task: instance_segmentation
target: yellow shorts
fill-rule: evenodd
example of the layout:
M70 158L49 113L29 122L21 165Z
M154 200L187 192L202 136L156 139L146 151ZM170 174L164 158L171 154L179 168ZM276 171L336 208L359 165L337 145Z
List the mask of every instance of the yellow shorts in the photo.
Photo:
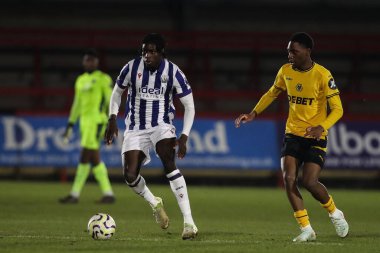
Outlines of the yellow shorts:
M106 123L103 123L97 124L93 122L85 121L84 123L83 120L80 124L81 144L82 148L93 149L99 149L101 144L101 140L103 140L104 134L106 127Z

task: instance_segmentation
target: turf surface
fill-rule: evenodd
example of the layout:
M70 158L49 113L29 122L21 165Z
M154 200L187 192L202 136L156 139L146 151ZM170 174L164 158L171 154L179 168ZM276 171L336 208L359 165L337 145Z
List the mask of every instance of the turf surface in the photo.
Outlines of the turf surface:
M180 236L182 229L182 218L174 197L168 185L150 185L151 190L157 195L163 197L166 209L171 221L168 231L162 231L154 221L149 205L131 191L125 184L113 184L117 202L112 205L100 205L93 202L101 196L97 185L90 183L86 185L79 203L75 205L61 205L56 200L70 191L70 184L38 182L18 182L0 181L0 252L33 252L37 253L50 252L167 252L305 252L309 253L316 252L380 252L380 191L372 191L330 190L337 204L345 213L351 228L348 238L342 239L337 237L325 211L303 190L303 194L313 227L317 233L317 242L292 244L291 239L299 233L284 191L278 188L198 187L200 186L189 186L193 215L199 229L199 236L193 241L183 241ZM115 220L117 225L116 233L112 239L107 241L95 241L85 231L88 219L97 212L109 213Z

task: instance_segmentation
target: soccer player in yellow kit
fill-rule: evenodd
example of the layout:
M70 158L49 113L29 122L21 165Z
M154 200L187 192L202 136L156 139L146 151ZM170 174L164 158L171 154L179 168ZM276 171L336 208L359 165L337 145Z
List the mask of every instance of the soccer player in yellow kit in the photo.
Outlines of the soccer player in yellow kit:
M97 69L98 68L99 60L95 50L88 50L83 57L83 65L85 72L77 78L75 85L75 95L64 137L67 142L72 133L72 129L77 120L80 119L81 150L80 161L76 173L73 185L70 194L63 198L59 199L59 203L77 203L82 189L88 177L91 167L94 174L95 178L99 184L103 195L97 203L113 203L115 199L108 176L107 168L100 158L100 144L105 130L108 117L108 106L112 90L112 80L109 75Z
M301 166L303 170L302 179L302 184L322 206L326 209L338 235L343 238L347 236L349 228L342 211L336 208L334 201L324 185L319 182L319 176L325 161L328 129L334 125L343 114L343 110L337 87L331 74L328 70L311 59L311 53L314 43L310 35L302 32L293 34L287 47L289 62L281 67L271 88L262 97L250 113L240 115L235 121L235 126L239 127L241 123L249 122L253 120L274 101L281 92L286 91L288 96L289 106L289 113L286 125L285 136L281 152L281 165L286 192L290 203L294 211L294 216L300 226L301 234L294 238L294 242L316 241L316 235L310 224L308 213L304 206L303 200L297 185L298 172ZM330 107L330 113L326 110Z

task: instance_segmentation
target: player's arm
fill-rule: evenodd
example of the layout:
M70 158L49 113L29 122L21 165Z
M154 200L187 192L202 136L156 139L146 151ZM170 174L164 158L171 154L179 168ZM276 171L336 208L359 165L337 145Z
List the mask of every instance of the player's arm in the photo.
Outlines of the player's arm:
M73 132L73 128L79 117L80 107L80 92L77 90L78 82L77 80L75 87L75 92L73 102L70 111L68 122L66 126L65 133L64 131L63 137L64 143L68 143L70 138L71 138Z
M191 129L193 124L195 113L195 109L193 97L192 93L180 98L180 100L184 107L184 120L182 133L180 137L177 142L179 147L178 152L178 157L181 159L185 156L187 151L186 148L186 143Z
M81 94L78 87L78 82L77 80L75 87L75 92L73 102L70 111L68 122L72 124L75 124L77 121L79 117L80 109L80 98L81 100L80 94Z
M271 104L278 96L281 92L286 90L286 86L283 73L283 69L285 65L284 66L280 68L276 76L274 83L270 89L261 97L259 101L249 114L241 114L236 118L235 122L235 126L236 128L240 127L240 124L249 122L253 120Z
M120 88L118 85L115 85L111 95L109 107L109 115L108 124L105 133L105 137L104 137L106 144L111 144L113 140L114 136L118 136L118 129L116 119L117 121L117 115L119 111L121 99L123 93L125 89Z
M264 94L256 105L252 110L251 113L255 112L256 114L257 115L258 115L264 111L278 96L283 90L279 87L277 85L273 85L269 90L268 92Z
M189 83L186 78L185 74L178 68L173 72L175 73L173 79L173 85L180 100L184 107L184 119L183 130L181 134L180 138L177 139L176 144L178 147L178 158L182 159L186 154L187 151L186 144L194 119L195 111L194 103L193 99L192 90Z
M310 137L318 139L322 136L322 133L330 128L342 117L343 113L343 109L341 101L339 95L338 96L339 93L327 99L330 108L330 112L326 118L320 125L312 127L308 127L306 130L305 137Z
M269 89L269 91L264 94L256 105L249 114L241 114L235 121L235 125L237 128L240 127L240 124L249 122L253 120L269 106L278 96L283 90L275 84Z
M112 88L112 84L113 86L112 80L110 76L106 75L105 82L103 88L103 95L105 100L105 104L108 105L110 104L110 101L113 89ZM106 111L105 109L107 116L109 113L109 106L106 106Z
M109 110L109 117L107 127L105 133L104 139L107 145L111 144L113 140L114 136L118 136L118 132L117 123L116 121L120 106L121 100L122 95L128 85L130 78L129 63L124 66L119 75L117 79L113 89L110 97Z
M324 80L325 88L326 99L330 109L330 113L327 115L326 119L317 126L307 128L305 136L314 138L319 139L324 131L326 131L330 128L342 117L343 113L343 107L339 95L339 91L331 74L328 70L324 76L323 75Z
M337 94L328 98L327 99L330 108L330 112L325 120L320 124L323 128L325 130L327 130L333 126L343 115L343 108L339 94Z

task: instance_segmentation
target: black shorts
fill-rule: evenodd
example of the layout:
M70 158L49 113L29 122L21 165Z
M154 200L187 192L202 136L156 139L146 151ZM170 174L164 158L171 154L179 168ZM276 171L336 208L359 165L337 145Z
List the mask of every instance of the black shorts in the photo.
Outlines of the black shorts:
M284 138L283 145L281 151L281 157L288 155L297 158L301 163L305 163L310 162L318 164L323 169L326 156L326 152L320 148L327 148L327 139L321 139L319 140L297 136L292 134L286 134Z

